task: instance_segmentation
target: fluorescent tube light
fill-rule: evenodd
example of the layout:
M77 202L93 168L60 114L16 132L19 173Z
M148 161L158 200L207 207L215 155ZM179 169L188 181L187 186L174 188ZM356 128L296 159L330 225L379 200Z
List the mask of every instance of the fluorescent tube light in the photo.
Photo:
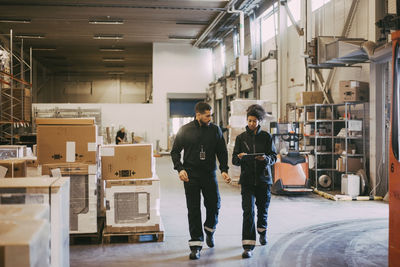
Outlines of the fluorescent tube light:
M27 39L41 39L45 38L45 36L40 34L16 34L15 36L16 38Z
M103 58L102 60L105 62L121 62L126 60L123 58Z
M0 18L0 23L31 23L31 19L18 19L4 18Z
M57 48L53 48L47 47L49 48L42 47L44 48L40 47L35 47L37 48L32 48L33 51L55 51L56 49Z
M118 40L123 39L123 35L119 34L98 34L93 36L93 39L98 39L98 40L102 39L107 40Z
M179 25L207 25L210 24L206 21L177 21L176 24Z
M124 24L124 21L121 19L117 19L115 20L90 20L89 23L90 24L109 25L117 25Z
M115 71L113 72L108 72L109 75L124 75L125 73L126 72L121 72Z
M198 40L195 37L191 36L180 36L170 35L168 38L171 40L184 40L191 41Z
M108 48L102 47L104 48L99 48L100 51L105 52L123 52L126 50L123 48Z

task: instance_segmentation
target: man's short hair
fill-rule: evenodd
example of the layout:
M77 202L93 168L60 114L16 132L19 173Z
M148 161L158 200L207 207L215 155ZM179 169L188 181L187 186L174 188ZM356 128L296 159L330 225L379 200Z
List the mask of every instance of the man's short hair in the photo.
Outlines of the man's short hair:
M207 110L211 111L212 109L210 105L204 102L198 102L195 107L195 113L197 113L204 114Z
M254 105L249 106L247 110L247 117L252 116L256 117L259 120L257 121L262 121L264 119L265 115L265 111L262 106L257 104L252 104Z

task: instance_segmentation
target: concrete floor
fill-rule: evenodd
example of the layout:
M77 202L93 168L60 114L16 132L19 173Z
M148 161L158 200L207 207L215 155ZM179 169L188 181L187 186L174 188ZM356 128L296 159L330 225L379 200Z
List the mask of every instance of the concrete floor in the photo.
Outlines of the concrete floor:
M273 196L269 211L268 224L268 238L269 242L267 246L256 246L252 259L242 259L241 234L242 213L239 188L226 184L220 180L221 208L215 239L215 247L211 249L204 245L200 260L192 261L188 259L189 249L187 243L189 237L185 199L183 186L174 170L169 155L157 159L157 173L161 181L161 214L165 229L165 241L160 243L153 242L136 244L84 245L71 246L71 266L108 266L211 266L280 266L284 267L301 266L387 266L388 246L388 204L380 201L367 201L337 202L325 199L313 194L295 197Z

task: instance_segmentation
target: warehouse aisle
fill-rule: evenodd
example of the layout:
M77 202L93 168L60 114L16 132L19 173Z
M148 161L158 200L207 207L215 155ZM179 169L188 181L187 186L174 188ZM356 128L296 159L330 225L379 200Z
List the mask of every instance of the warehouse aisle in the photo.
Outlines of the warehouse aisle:
M268 237L269 241L267 246L256 246L252 259L241 259L241 213L240 192L239 188L220 182L221 205L220 218L215 237L215 247L210 249L205 246L202 251L201 259L196 261L187 260L189 252L187 241L189 237L183 186L173 169L170 157L157 158L157 172L161 182L161 215L165 228L165 241L161 243L120 244L100 245L85 245L71 246L71 266L81 267L88 266L113 266L183 266L298 266L387 266L388 232L388 207L386 203L376 201L336 202L324 199L314 194L298 197L273 196L268 219L269 225Z

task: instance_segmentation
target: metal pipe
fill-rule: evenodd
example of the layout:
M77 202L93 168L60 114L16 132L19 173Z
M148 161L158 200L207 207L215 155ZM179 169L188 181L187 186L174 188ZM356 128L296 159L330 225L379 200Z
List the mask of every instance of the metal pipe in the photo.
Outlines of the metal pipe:
M227 10L237 2L237 0L232 0L226 5L223 12L219 13L215 19L213 21L200 36L196 41L194 44L195 47L198 47L200 44L214 28L226 13L226 9Z
M231 10L226 11L229 13L239 14L239 41L240 45L239 56L243 56L244 54L244 12L239 10L235 10L234 6L232 6Z
M10 131L11 143L9 144L13 145L14 126L14 122L13 105L14 107L13 98L13 79L10 79L10 97L11 95L10 104L11 109L10 111L11 115L10 120ZM13 76L13 32L11 28L10 30L10 74L12 78Z

